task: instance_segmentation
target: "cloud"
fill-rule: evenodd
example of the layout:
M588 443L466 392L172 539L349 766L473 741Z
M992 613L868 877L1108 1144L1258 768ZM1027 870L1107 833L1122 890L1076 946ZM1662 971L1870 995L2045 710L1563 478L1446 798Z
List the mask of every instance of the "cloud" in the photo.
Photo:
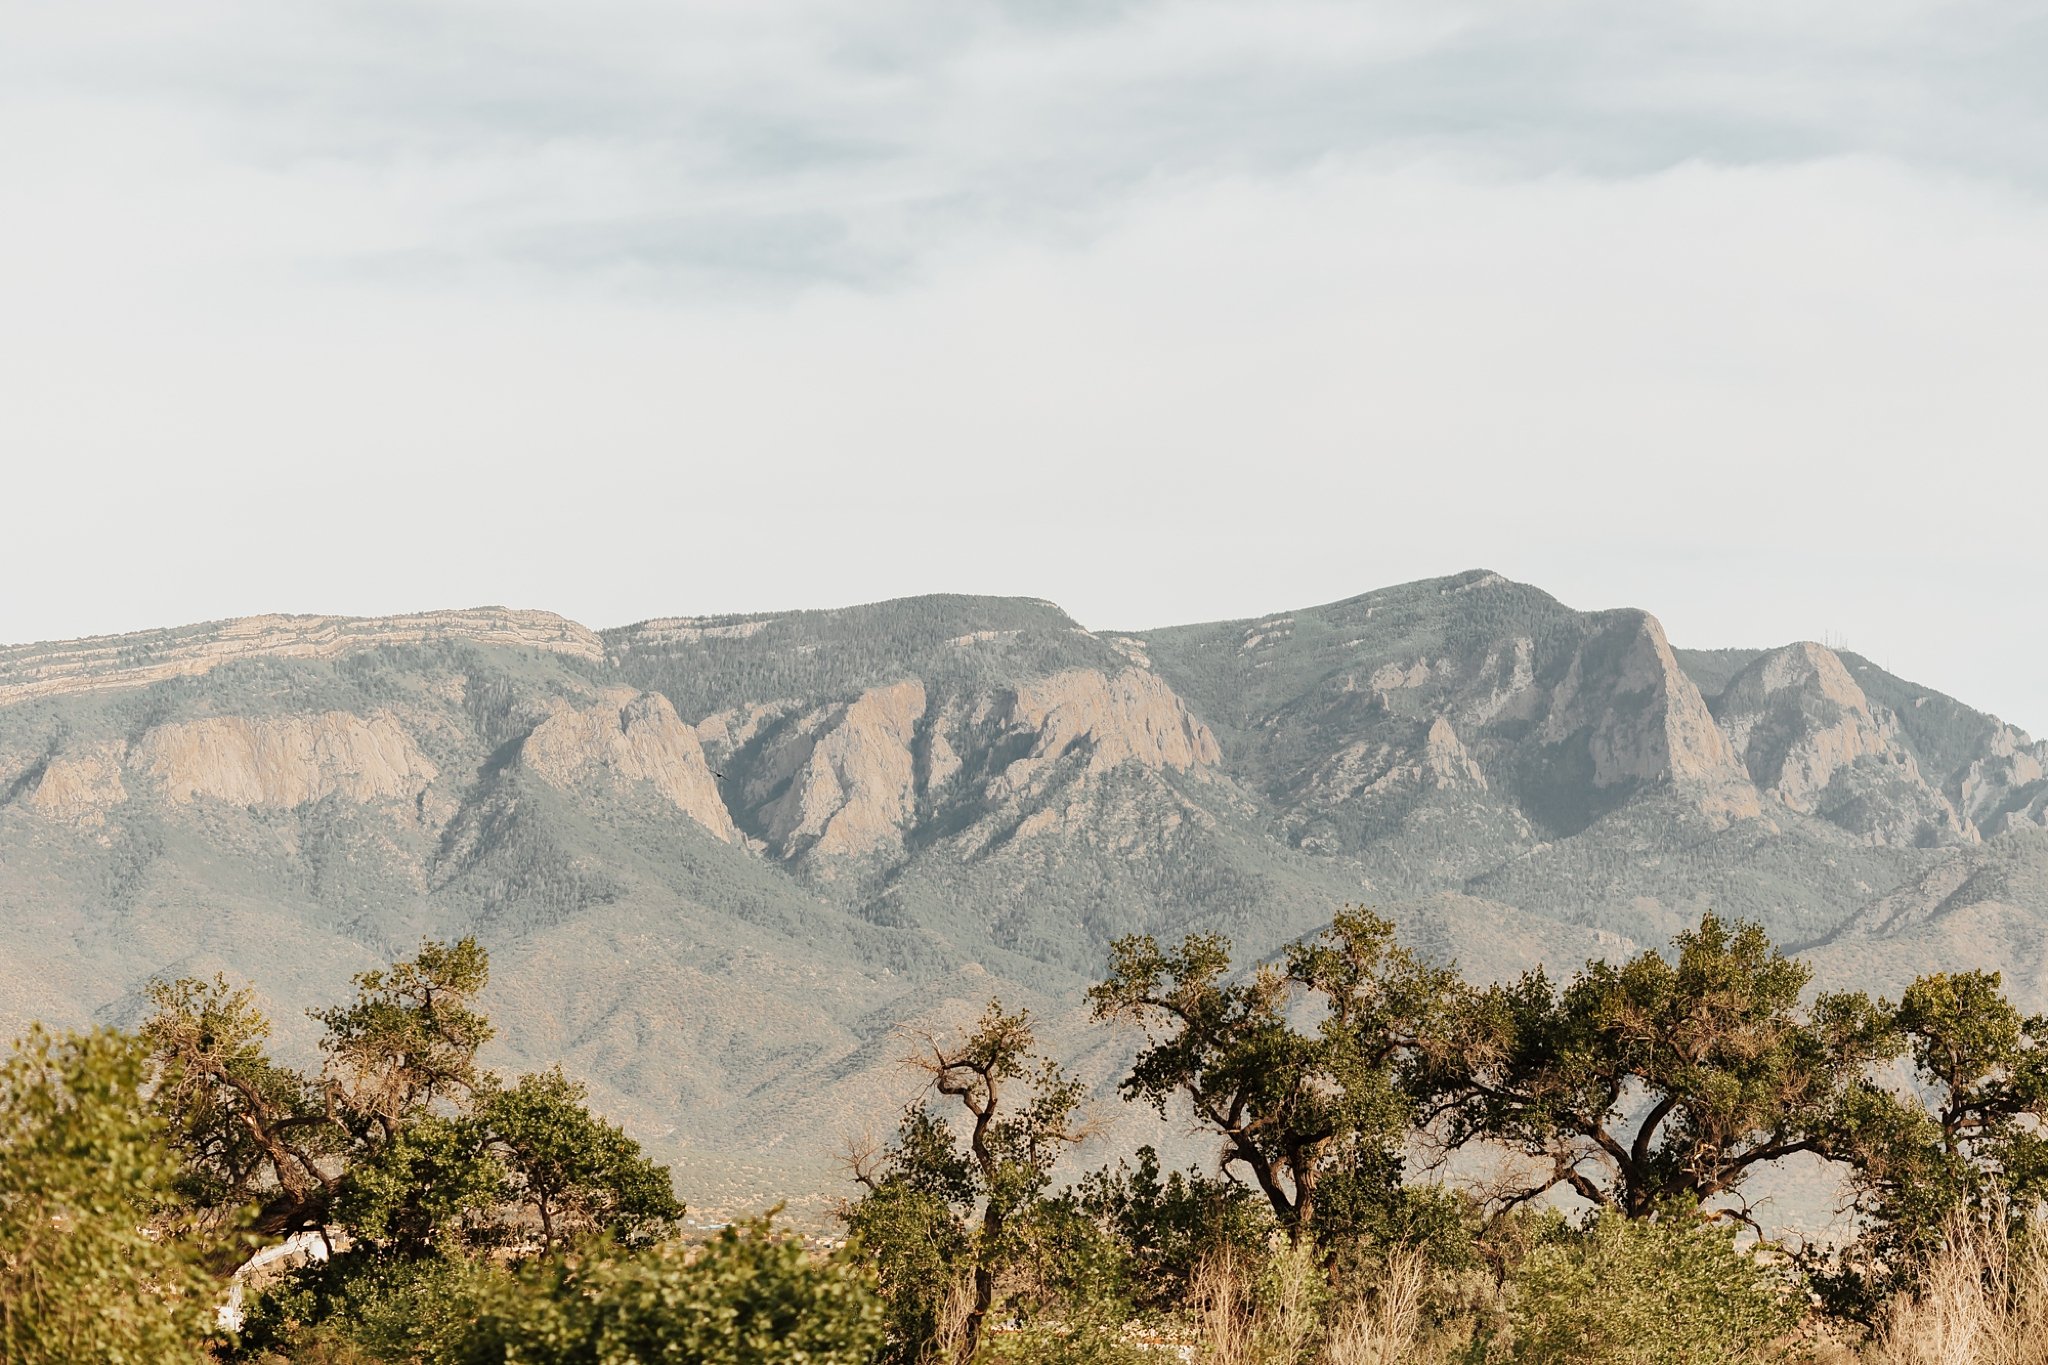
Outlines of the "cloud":
M0 638L32 639L266 609L379 611L494 600L549 606L592 622L961 588L1051 596L1099 626L1255 613L1481 563L1540 583L1579 605L1646 604L1686 643L1768 643L1829 631L1965 699L2048 725L2040 633L2020 630L2041 572L2038 367L2048 296L2037 25L2018 6L1220 5L648 5L608 2L575 8L529 4L13 7L0 84L0 165L18 209L0 223L0 430L20 518L11 553L40 586L0 604Z

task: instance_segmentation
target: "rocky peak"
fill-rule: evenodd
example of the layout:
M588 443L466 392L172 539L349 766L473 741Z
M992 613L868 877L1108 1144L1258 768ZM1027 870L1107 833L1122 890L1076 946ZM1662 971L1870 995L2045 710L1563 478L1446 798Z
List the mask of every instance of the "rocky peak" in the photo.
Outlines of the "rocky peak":
M1584 743L1594 788L1611 789L1666 783L1682 786L1699 797L1702 809L1719 817L1747 818L1761 810L1740 762L1695 685L1680 668L1658 620L1643 611L1615 611L1590 618L1594 628L1573 653L1561 681L1553 688L1537 736L1548 745Z
M1801 642L1760 655L1733 677L1714 703L1715 716L1758 787L1794 811L1824 816L1878 844L1974 842L1977 832L1922 775L1910 751L1899 741L1898 719L1887 709L1873 705L1836 653L1813 642Z

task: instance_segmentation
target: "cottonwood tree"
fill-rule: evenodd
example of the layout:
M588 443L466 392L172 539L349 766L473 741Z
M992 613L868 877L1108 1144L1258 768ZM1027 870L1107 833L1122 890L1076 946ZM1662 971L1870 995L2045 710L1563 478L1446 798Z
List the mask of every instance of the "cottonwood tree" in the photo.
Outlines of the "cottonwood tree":
M1973 971L1925 975L1908 986L1894 1014L1912 1072L1912 1095L1873 1105L1850 1136L1855 1203L1868 1228L1861 1247L1832 1276L1832 1286L1861 1306L1916 1279L1921 1265L1960 1221L1974 1222L1989 1232L2016 1232L2048 1193L2048 1017L2023 1015L2005 996L1998 972Z
M473 1003L488 981L488 955L470 938L449 944L427 941L414 957L355 977L356 995L348 1004L309 1013L324 1026L322 1070L314 1077L274 1063L265 1050L271 1027L246 988L188 979L152 986L155 1013L143 1028L160 1070L154 1101L183 1160L182 1187L212 1225L229 1225L253 1210L253 1231L268 1235L343 1229L373 1254L411 1256L520 1239L526 1214L536 1219L543 1251L568 1235L600 1230L633 1245L665 1235L683 1215L665 1169L647 1160L630 1137L587 1112L583 1090L555 1071L506 1085L476 1061L493 1030Z
M592 1115L585 1105L586 1089L556 1069L522 1077L510 1087L493 1087L477 1106L474 1122L503 1173L499 1194L504 1203L532 1213L539 1223L543 1251L551 1250L566 1236L598 1231L631 1248L649 1244L669 1234L686 1212L675 1197L668 1169L645 1158L639 1146L619 1128Z
M945 1294L963 1266L971 1280L957 1344L957 1360L972 1360L996 1297L1002 1268L1018 1254L1020 1224L1049 1188L1055 1164L1083 1135L1077 1116L1085 1090L1053 1061L1035 1055L1036 1041L1027 1012L1007 1013L992 1000L974 1029L955 1041L926 1037L909 1060L929 1077L927 1091L906 1109L896 1139L883 1149L855 1154L849 1164L867 1193L842 1215L873 1256L891 1304L896 1348L902 1359L918 1359L940 1336Z
M255 1005L252 991L217 976L210 982L190 978L151 984L147 992L155 1011L141 1028L159 1072L152 1102L182 1163L178 1184L202 1226L215 1229L253 1210L253 1230L271 1236L325 1229L340 1180L348 1132L314 1080L271 1060L265 1050L272 1024Z
M1648 1216L1671 1200L1710 1201L1738 1198L1745 1182L1760 1168L1800 1153L1847 1160L1854 1131L1884 1099L1871 1079L1871 1066L1895 1054L1898 1043L1886 1011L1861 994L1825 994L1801 1009L1811 970L1773 947L1759 926L1709 916L1674 939L1674 961L1648 951L1621 965L1593 961L1560 988L1538 969L1509 984L1464 993L1455 1014L1455 1045L1433 1053L1421 1085L1437 1097L1424 1115L1454 1148L1482 1140L1499 1141L1542 1162L1536 1177L1503 1194L1505 1206L1525 1202L1559 1186L1632 1218Z
M1341 1209L1351 1228L1399 1200L1403 1150L1417 1098L1415 1086L1458 981L1453 971L1426 965L1397 943L1392 923L1365 909L1339 912L1328 929L1240 979L1232 979L1229 941L1214 935L1188 935L1177 949L1163 950L1151 936L1130 936L1112 944L1108 977L1089 992L1097 1019L1132 1021L1146 1028L1148 1039L1122 1089L1126 1097L1147 1100L1164 1116L1177 1097L1189 1105L1198 1124L1221 1139L1224 1170L1247 1174L1292 1240L1299 1242L1325 1231L1327 1209Z

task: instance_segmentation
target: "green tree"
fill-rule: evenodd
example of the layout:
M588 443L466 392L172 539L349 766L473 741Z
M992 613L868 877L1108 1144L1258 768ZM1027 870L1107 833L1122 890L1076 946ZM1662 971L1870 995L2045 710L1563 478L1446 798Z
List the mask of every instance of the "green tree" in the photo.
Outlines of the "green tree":
M201 1360L212 1317L211 1283L198 1267L192 1242L154 1235L145 1225L176 1208L178 1164L157 1117L142 1098L150 1049L141 1039L105 1030L54 1036L37 1027L18 1043L0 1072L0 1359L14 1365L158 1365Z
M488 982L488 956L472 937L449 944L425 941L415 957L355 977L357 996L349 1005L309 1012L326 1030L320 1046L327 1058L322 1081L336 1111L357 1141L373 1146L390 1141L410 1118L439 1111L472 1097L481 1079L475 1055L494 1033L486 1019L471 1004Z
M1562 1184L1596 1205L1639 1219L1676 1197L1705 1202L1736 1195L1756 1168L1803 1152L1841 1161L1851 1154L1853 1132L1881 1097L1870 1078L1871 1065L1895 1055L1898 1043L1887 1012L1860 994L1822 994L1807 1011L1799 1003L1811 970L1774 948L1759 927L1706 915L1697 929L1676 936L1674 961L1649 951L1621 965L1593 961L1560 990L1538 969L1509 984L1463 994L1455 1025L1431 1055L1423 1087L1438 1096L1426 1117L1441 1123L1451 1146L1494 1139L1543 1160L1543 1169L1505 1202L1523 1202Z
M1187 1101L1199 1124L1222 1140L1225 1171L1246 1172L1292 1240L1332 1237L1400 1199L1401 1153L1414 1113L1414 1079L1457 981L1454 971L1427 966L1395 941L1393 925L1366 909L1346 909L1318 937L1290 947L1283 960L1233 981L1229 943L1214 935L1189 935L1175 951L1162 950L1151 936L1131 936L1112 944L1108 977L1090 992L1098 1019L1136 1021L1149 1035L1122 1092L1153 1104L1163 1117L1176 1097ZM1325 1205L1344 1211L1341 1219L1324 1217ZM1315 1021L1312 1030L1296 1027L1304 1014Z
M1128 1265L1128 1296L1139 1309L1165 1311L1184 1303L1196 1271L1207 1257L1234 1254L1247 1263L1263 1250L1273 1223L1241 1183L1188 1170L1163 1173L1155 1149L1145 1145L1129 1160L1088 1173L1077 1185L1071 1197L1083 1213L1105 1229L1123 1249Z
M142 1028L159 1072L152 1100L182 1161L179 1184L203 1224L217 1228L253 1212L254 1230L272 1236L325 1228L340 1177L338 1159L346 1144L346 1132L309 1077L273 1062L264 1051L272 1027L246 987L236 988L218 975L210 982L190 978L150 984L147 993L155 1010Z
M634 1246L665 1236L682 1216L667 1169L650 1162L624 1132L587 1112L584 1090L556 1070L506 1085L476 1061L492 1027L473 1002L488 983L488 955L470 938L451 944L426 941L415 956L358 976L350 1003L309 1013L324 1026L322 1071L313 1078L271 1061L265 1050L271 1027L246 988L189 979L153 985L154 1014L145 1027L162 1075L154 1097L183 1159L182 1185L218 1226L255 1208L254 1231L267 1235L340 1229L377 1256L421 1257L519 1241L531 1216L545 1251L567 1236L601 1231Z
M373 1362L403 1362L407 1365L448 1365L459 1358L480 1314L504 1292L510 1271L490 1260L454 1257L391 1258L365 1246L341 1251L329 1261L301 1266L264 1290L250 1306L235 1357L267 1365L369 1365Z
M1867 1232L1852 1254L1820 1279L1851 1311L1864 1312L1879 1299L1914 1281L1921 1267L1963 1219L1992 1232L2017 1234L2048 1193L2048 1140L2041 1129L2048 1112L2048 1018L2023 1016L2005 996L1997 972L1974 971L1925 975L1908 986L1893 1016L1912 1066L1914 1102L1888 1097L1870 1104L1852 1135L1853 1181Z
M583 1103L586 1090L557 1069L523 1077L510 1088L491 1088L477 1107L476 1119L505 1172L504 1198L538 1218L544 1251L552 1249L563 1236L601 1232L630 1247L649 1244L671 1234L686 1210L676 1198L668 1169L651 1162L622 1130L591 1115Z
M971 1282L957 1358L972 1359L1004 1269L1019 1260L1026 1216L1049 1188L1053 1167L1064 1150L1080 1140L1075 1121L1084 1090L1052 1061L1034 1056L1035 1039L1027 1013L1008 1014L992 1000L975 1028L957 1042L928 1039L912 1060L929 1076L929 1092L906 1109L896 1141L880 1152L856 1157L853 1173L868 1191L843 1217L872 1257L892 1301L896 1346L910 1360L927 1350L939 1328L942 1298L963 1266ZM931 1095L958 1102L964 1138L929 1108Z
M506 1172L490 1146L485 1129L473 1116L417 1116L395 1128L388 1140L356 1149L338 1188L333 1210L335 1225L347 1231L351 1240L381 1255L411 1258L458 1254L472 1247L504 1240L497 1214L508 1198Z

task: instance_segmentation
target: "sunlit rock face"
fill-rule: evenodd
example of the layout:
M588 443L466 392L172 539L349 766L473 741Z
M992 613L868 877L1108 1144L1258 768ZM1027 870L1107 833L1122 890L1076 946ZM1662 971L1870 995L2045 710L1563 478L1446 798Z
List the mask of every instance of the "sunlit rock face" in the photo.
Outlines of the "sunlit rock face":
M1909 846L1978 841L1978 830L1925 778L1903 741L1897 716L1882 707L1874 707L1836 653L1808 641L1765 653L1738 674L1716 700L1716 715L1757 786L1769 797L1798 812L1818 815L1874 843Z

